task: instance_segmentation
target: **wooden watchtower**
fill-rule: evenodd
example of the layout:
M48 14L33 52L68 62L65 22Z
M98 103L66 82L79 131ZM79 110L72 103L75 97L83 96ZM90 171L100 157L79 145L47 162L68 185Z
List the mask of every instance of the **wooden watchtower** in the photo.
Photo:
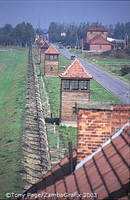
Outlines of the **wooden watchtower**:
M54 47L51 45L50 45L48 49L44 52L45 56L44 63L44 75L47 76L58 76L59 64L59 54L60 54L58 50Z
M67 69L64 73L60 74L59 76L61 79L61 95L60 102L60 120L62 124L68 124L68 122L75 122L76 120L76 115L73 111L73 107L74 107L76 102L86 102L90 100L90 79L92 79L92 76L87 72L85 67L82 65L78 59L75 59L72 63Z

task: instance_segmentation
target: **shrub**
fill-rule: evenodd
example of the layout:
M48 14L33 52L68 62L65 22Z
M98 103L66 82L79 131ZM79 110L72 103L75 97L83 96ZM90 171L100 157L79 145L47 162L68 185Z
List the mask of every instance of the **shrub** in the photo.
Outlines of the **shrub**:
M124 65L125 66L121 67L121 71L120 69L121 72L122 77L123 76L129 73L130 73L130 66Z

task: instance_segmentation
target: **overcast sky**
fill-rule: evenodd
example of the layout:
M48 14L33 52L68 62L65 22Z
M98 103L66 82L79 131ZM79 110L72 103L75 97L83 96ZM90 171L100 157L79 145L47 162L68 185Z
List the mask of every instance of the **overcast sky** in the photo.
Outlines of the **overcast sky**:
M35 28L38 27L39 22L42 29L43 28L48 28L50 22L55 21L55 22L74 23L86 22L88 21L93 22L98 21L105 25L110 24L114 24L118 22L126 22L130 21L130 1L84 1L73 0L73 1L68 0L64 1L59 0L47 0L49 1L43 0L0 0L0 27L4 26L4 24L9 23L15 26L15 25L24 21L27 22L31 22Z

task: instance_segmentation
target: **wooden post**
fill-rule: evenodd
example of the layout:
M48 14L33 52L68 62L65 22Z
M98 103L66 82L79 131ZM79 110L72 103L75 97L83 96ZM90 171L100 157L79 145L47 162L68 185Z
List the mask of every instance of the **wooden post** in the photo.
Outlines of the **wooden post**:
M56 134L56 123L54 121L54 134Z
M60 147L60 142L59 137L59 133L57 131L57 149L61 148Z

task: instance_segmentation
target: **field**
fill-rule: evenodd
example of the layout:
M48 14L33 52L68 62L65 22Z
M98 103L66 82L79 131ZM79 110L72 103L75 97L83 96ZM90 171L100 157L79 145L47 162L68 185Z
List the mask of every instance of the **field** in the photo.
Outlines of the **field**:
M104 70L116 76L120 79L125 80L123 81L129 82L130 80L130 73L126 74L127 75L122 75L120 69L124 66L128 66L130 69L130 59L128 59L128 57L123 59L114 57L114 56L112 57L107 55L101 54L97 55L91 54L91 55L87 53L82 53L78 51L71 51L73 52L94 64Z
M3 198L6 192L16 192L21 191L22 186L23 182L20 175L20 170L22 170L21 159L22 158L21 151L22 132L23 126L23 120L25 100L25 94L24 96L25 90L26 71L27 63L27 52L23 49L0 49L0 194Z

